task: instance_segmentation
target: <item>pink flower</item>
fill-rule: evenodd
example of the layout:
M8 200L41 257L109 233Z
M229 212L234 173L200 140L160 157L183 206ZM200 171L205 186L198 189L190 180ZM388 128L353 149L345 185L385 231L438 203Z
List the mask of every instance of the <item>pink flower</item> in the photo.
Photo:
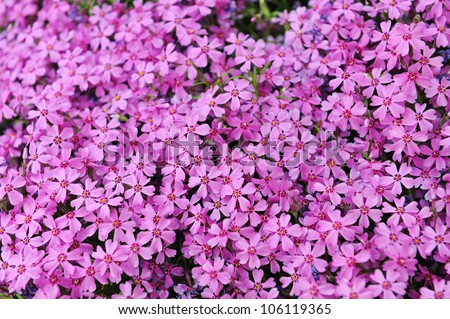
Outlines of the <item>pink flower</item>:
M244 50L241 55L237 55L235 59L236 64L238 65L242 64L243 65L239 68L242 72L246 72L250 70L252 65L256 66L257 68L261 68L264 66L265 60L263 57L265 54L264 50L259 46L254 46L256 47L252 50Z
M420 288L420 292L421 294L420 298L423 299L446 299L450 298L450 287L448 283L444 280L434 279L433 282L433 290L429 289L430 288L424 287Z
M95 271L98 271L101 276L105 274L108 269L109 273L110 280L116 283L120 281L123 270L117 263L126 261L128 257L124 251L119 249L119 244L108 239L105 243L105 251L101 246L97 246L97 250L92 253L92 257L96 259L95 267Z
M433 124L432 123L436 118L436 114L435 110L431 109L425 110L426 108L426 104L421 104L416 103L415 106L415 113L410 109L406 109L405 120L408 122L415 121L419 126L421 131L429 131L433 128Z
M131 267L137 268L139 265L139 256L145 260L150 260L152 255L152 251L150 247L146 247L146 244L150 241L151 237L144 232L138 233L137 238L129 231L124 237L126 245L122 246L122 248L128 255L129 259L127 260L131 265Z
M26 254L21 253L13 255L9 260L9 267L6 272L7 277L10 278L11 282L10 287L16 291L20 291L24 289L30 279L36 280L40 278L41 274L41 267L38 265L43 256L44 252L35 249Z
M449 80L445 77L443 77L441 81L440 81L434 78L431 81L430 85L426 87L425 93L426 91L426 96L429 98L435 97L437 94L436 102L441 106L447 106L450 100L450 80Z
M349 280L355 276L360 271L357 267L358 264L362 264L369 260L369 254L367 250L362 250L355 254L354 244L346 243L341 246L341 253L334 254L331 264L334 267L340 267L341 269L340 274L343 278L347 278Z
M236 241L235 245L238 250L236 256L242 264L247 264L252 269L259 268L261 263L258 256L268 256L270 252L269 246L265 243L261 242L261 236L258 234L253 235L248 241L246 239L242 238Z
M218 39L213 39L210 43L207 36L197 39L197 43L199 47L192 50L193 55L198 57L194 59L194 63L199 67L206 67L207 63L207 57L209 57L212 61L217 63L220 62L221 54L217 49L221 45Z
M121 291L122 295L112 295L113 300L114 299L143 299L147 297L147 293L145 291L143 287L139 286L136 285L134 289L133 288L130 281L127 281L126 283L119 285L120 293Z
M225 219L220 226L222 227L220 227L216 224L212 225L208 232L209 233L214 235L214 237L208 240L208 244L212 247L218 246L222 247L226 246L229 240L235 241L239 239L240 237L238 233L232 231L231 225L230 224L231 220L229 219Z
M119 58L116 56L111 56L110 54L106 54L99 57L99 64L97 68L97 72L102 75L101 76L101 80L105 83L107 83L111 82L111 77L117 78L121 76L123 71L122 70L118 65L121 63Z
M354 70L350 68L345 70L345 71L340 68L337 68L335 73L334 76L337 77L329 82L329 83L332 88L335 89L342 83L343 83L342 90L343 88L343 92L352 92L354 89L355 81L356 80L355 70Z
M300 274L305 277L312 277L313 266L319 273L323 273L328 265L327 261L318 257L325 255L325 246L317 244L313 248L310 242L307 242L299 247L302 255L293 257L292 266L300 268Z
M413 23L408 25L400 23L397 23L394 27L392 33L392 43L396 44L396 50L400 55L405 56L409 53L409 49L410 45L417 50L426 48L425 42L421 38L425 36L424 27L424 23Z
M230 196L227 206L228 210L233 211L236 207L237 202L241 210L246 210L250 204L249 200L243 195L253 194L255 191L255 187L253 183L248 183L247 182L245 186L241 186L244 184L244 179L240 178L231 181L231 185L224 185L221 192L222 197L226 196Z
M66 275L73 275L75 271L75 267L73 266L72 262L82 259L81 250L77 249L72 250L68 251L69 246L67 245L62 246L55 246L56 249L50 248L48 255L44 258L43 268L51 273L53 273L60 265Z
M388 12L390 20L391 19L395 19L400 18L403 13L403 12L407 12L410 10L411 2L408 0L391 1L389 0L381 0L381 3L383 3L386 5L383 7L389 8Z
M385 180L393 183L392 192L395 195L399 195L402 191L401 185L410 190L413 186L413 179L405 176L409 174L412 170L412 168L408 167L406 163L402 163L399 169L394 165L389 166L384 170L392 176L386 176Z
M8 175L4 178L0 178L0 199L4 198L6 194L9 201L14 206L19 204L23 199L23 195L18 191L16 189L23 187L26 183L25 179L21 176L14 176Z
M333 178L327 178L329 179L324 179L324 183L316 182L314 185L314 191L318 191L323 193L322 197L329 198L334 205L336 205L340 204L341 200L341 198L338 193L342 193L341 194L345 193L348 189L347 185L344 183L340 183L336 185L334 185L334 183Z
M383 203L383 207L382 211L385 213L392 213L392 216L387 220L393 224L398 226L400 219L404 222L407 227L410 227L416 224L416 217L419 210L416 202L412 202L406 205L405 205L405 196L400 198L394 198L394 202L397 207L394 207L387 203Z
M152 218L147 218L145 228L149 230L145 235L143 239L151 241L150 248L150 253L158 253L163 251L163 245L168 245L172 244L175 240L175 233L173 230L174 228L170 220L161 216L156 215Z
M405 131L405 129L401 127L393 127L389 133L396 141L392 144L386 147L386 151L394 151L394 159L398 159L403 151L410 156L414 156L416 154L420 153L420 149L415 142L422 142L426 141L427 137L425 132Z
M389 270L386 272L386 276L377 268L374 273L374 274L370 275L371 280L373 280L376 284L372 286L377 296L382 294L383 298L388 299L394 299L397 295L401 297L405 294L407 285L406 282L398 281L400 277L400 273L399 273L394 270Z
M165 49L158 55L158 61L155 65L155 69L159 70L159 74L162 76L166 76L169 72L169 63L172 63L178 60L177 59L178 54L175 50L175 46L173 43L169 43Z
M153 196L154 202L158 205L163 205L168 206L172 211L176 205L182 209L186 209L188 205L189 201L188 199L182 197L182 195L186 193L186 190L179 183L175 183L174 187L169 184L167 184L160 188L161 195ZM153 195L154 186L149 186L152 187L152 193L147 195Z
M337 247L338 239L339 234L347 240L353 240L356 233L359 232L359 228L352 226L358 218L357 214L352 214L348 213L343 217L341 217L341 213L337 210L334 210L327 213L330 220L323 220L319 221L317 225L320 232L328 232L328 235L325 240L327 244L330 247L335 249Z
M268 239L267 243L271 249L276 249L281 241L281 246L284 251L288 251L294 247L294 243L290 237L297 237L299 233L300 229L299 225L288 225L290 221L290 216L284 214L278 218L280 219L274 218L270 219L268 223L264 225L264 230L270 233L272 233Z
M355 277L350 281L346 281L344 280L340 281L339 285L336 289L336 293L344 298L353 299L373 299L375 295L371 287L366 287L366 279L359 277Z
M250 100L252 97L252 93L248 91L245 91L249 84L247 81L240 79L236 84L231 80L224 89L228 93L223 93L218 96L216 101L220 104L226 104L231 98L231 110L238 110L241 105L240 99L246 100Z
M405 109L404 105L405 98L403 93L399 92L395 94L396 87L392 85L388 86L381 86L379 90L377 90L379 96L373 96L371 106L379 106L374 112L374 117L380 120L385 120L386 115L388 109L394 117L400 117L400 115L404 113Z
M426 226L424 230L423 230L425 250L426 253L429 254L437 247L438 251L441 256L450 256L450 251L449 247L450 239L450 233L447 232L447 228L441 220L442 219L437 219L434 229L430 226Z
M124 196L127 199L133 197L133 204L141 204L144 200L142 194L149 196L153 195L155 190L154 186L150 185L151 186L146 186L150 180L143 175L143 174L139 172L135 175L130 175L124 178L123 182L131 186L131 188L125 191Z
M192 188L200 185L198 189L198 193L202 198L206 198L209 192L207 191L210 190L214 192L214 193L218 193L220 189L220 184L213 180L222 174L218 168L214 167L211 168L207 174L207 168L204 164L200 166L195 168L195 174L191 175L188 186Z
M98 198L103 194L103 188L94 188L97 182L87 179L85 183L84 190L79 184L75 184L71 186L71 193L80 197L71 201L71 205L74 205L75 208L78 209L84 204L86 209L89 211L93 211L100 207L100 203L97 202Z
M444 16L440 16L435 20L436 26L436 31L437 35L436 44L437 47L447 47L449 42L450 35L450 31L447 26L446 21L446 17ZM435 6L440 5L436 2L434 7L433 5L434 10Z
M150 84L153 82L154 76L153 72L155 68L153 64L151 63L146 63L142 61L140 61L136 63L136 70L131 77L132 82L133 81L138 81L139 87L143 88L146 84Z
M368 228L370 224L369 218L375 222L380 222L382 213L379 209L373 209L377 206L378 199L374 196L363 197L361 194L357 194L354 196L352 196L352 200L358 209L352 209L347 212L350 214L356 214L360 215L359 222L359 226L364 228Z
M230 282L231 276L227 271L222 271L224 267L224 261L219 257L214 259L214 265L208 260L203 264L201 268L203 273L198 277L198 281L200 285L205 286L209 286L213 292L218 290L219 284L227 284Z

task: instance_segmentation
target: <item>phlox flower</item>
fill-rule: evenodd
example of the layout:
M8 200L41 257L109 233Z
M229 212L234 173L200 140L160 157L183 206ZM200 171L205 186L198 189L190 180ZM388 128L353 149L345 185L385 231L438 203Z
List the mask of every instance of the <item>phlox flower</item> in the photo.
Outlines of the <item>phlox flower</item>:
M252 97L252 93L245 90L249 84L247 81L240 79L236 84L231 80L224 89L226 92L219 95L216 100L218 104L226 104L231 98L231 105L230 103L231 110L238 110L241 105L240 99L246 100L250 100Z
M123 269L116 263L126 261L128 257L125 251L119 249L119 244L110 240L105 241L105 251L102 246L97 246L96 252L91 253L92 257L96 259L95 267L95 271L98 271L100 276L103 276L109 269L109 277L111 281L115 282L119 282L121 278L120 276L123 272Z
M352 226L358 218L357 214L352 214L348 213L343 217L341 217L341 213L337 210L334 210L327 213L330 220L323 220L319 221L317 225L320 232L329 232L326 241L327 245L331 248L337 248L338 240L339 234L347 240L353 240L356 233L359 232L359 228Z
M317 191L322 192L324 197L325 197L329 198L334 205L339 205L341 201L341 197L338 193L343 194L347 191L348 187L345 183L340 183L334 186L334 182L333 178L328 178L323 181L323 183L317 181L314 185L314 190Z
M213 264L208 259L201 267L201 272L198 278L198 283L203 286L209 286L213 292L218 290L220 284L227 284L230 282L231 276L229 272L224 269L224 260L219 257L215 259Z
M379 106L374 112L374 117L380 120L384 120L386 116L387 110L389 110L393 116L398 117L405 112L405 108L403 104L405 100L404 94L400 92L396 92L396 87L392 85L388 86L382 87L377 91L379 96L373 96L371 106Z
M88 179L85 181L85 185L84 189L81 185L77 184L72 185L70 192L74 195L80 196L79 197L71 201L71 205L77 209L79 209L83 204L88 211L92 211L100 207L100 203L96 200L103 194L103 188L95 188L96 183L98 182Z
M268 244L271 249L276 249L281 241L281 246L284 251L288 251L294 247L294 243L290 237L296 237L299 233L300 229L299 225L289 225L290 221L290 216L283 214L278 218L271 218L268 223L264 224L264 230L271 234L267 241Z
M8 174L6 177L0 179L0 199L4 198L6 195L11 205L17 205L23 200L23 196L17 189L23 187L26 183L25 179L22 176L18 175L14 177Z
M389 0L379 0L381 1L381 3L385 4L385 7L388 8L388 14L390 19L396 19L400 17L403 13L403 12L407 12L410 10L411 2L408 0L391 1Z
M260 258L257 256L268 256L270 252L270 249L267 244L261 241L261 236L258 234L256 234L248 240L241 238L236 241L235 245L238 250L236 256L242 264L247 264L252 269L259 268L260 264Z
M388 299L393 299L397 297L395 296L400 296L404 295L407 285L405 282L399 281L400 274L394 270L388 270L385 276L380 269L376 269L374 274L370 275L371 280L377 283L372 286L377 296L381 294L383 298Z
M8 263L10 266L6 271L6 276L11 279L10 290L13 291L19 291L23 290L31 278L35 280L40 278L41 270L39 263L43 256L44 252L35 249L26 254L20 253L16 254L9 258Z

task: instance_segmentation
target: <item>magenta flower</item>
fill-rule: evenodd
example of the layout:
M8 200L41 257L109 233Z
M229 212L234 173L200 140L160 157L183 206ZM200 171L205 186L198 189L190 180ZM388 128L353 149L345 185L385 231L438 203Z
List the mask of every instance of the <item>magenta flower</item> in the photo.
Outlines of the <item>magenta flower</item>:
M54 152L58 149L67 149L72 147L72 143L68 141L73 135L73 130L67 127L62 129L60 132L59 127L55 125L48 128L48 136L41 136L42 142L40 145L45 146L50 146L50 151Z
M340 204L341 200L341 198L339 194L344 194L348 189L347 185L344 183L340 183L336 185L334 185L334 183L333 178L327 178L329 179L324 179L324 183L316 182L314 185L314 191L318 191L323 193L323 197L328 198L329 198L334 205L336 205Z
M120 262L126 261L128 257L126 253L122 250L118 249L119 247L118 243L110 240L105 241L105 251L101 246L97 246L97 250L92 253L92 257L96 259L95 270L99 272L99 275L103 276L109 269L109 275L110 279L114 282L120 282L120 276L123 272L122 268L117 264Z
M450 288L448 284L445 280L434 279L433 282L433 290L426 287L422 287L420 290L421 295L420 298L423 299L448 299L450 296Z
M32 250L25 255L21 253L14 255L7 261L10 266L6 271L7 278L11 278L12 282L11 286L14 290L18 291L22 291L28 283L31 278L35 280L40 278L41 269L40 268L39 263L43 256L44 252L36 250Z
M143 174L139 172L135 175L130 175L124 178L123 182L131 186L131 188L125 191L124 196L127 199L133 197L133 204L141 204L144 200L142 194L149 196L153 195L155 190L154 186L146 186L150 180L143 175Z
M436 113L433 109L425 110L426 106L425 104L419 105L421 104L416 103L415 106L415 113L413 112L409 109L406 110L408 115L405 116L405 121L410 122L415 121L419 126L422 131L429 131L433 128L433 124L432 123L436 118Z
M262 298L271 299L278 297L278 292L276 288L273 288L277 285L272 277L264 281L263 282L264 271L257 269L252 271L253 282L249 281L249 291L245 294L245 298L255 298L259 296Z
M404 56L408 54L410 49L410 45L417 50L426 48L425 42L421 38L425 36L424 29L424 24L421 23L417 24L413 23L409 25L397 23L393 29L391 36L392 43L397 43L396 50L400 55Z
M212 247L218 246L222 247L226 246L229 240L235 241L239 239L240 237L238 233L234 232L233 231L230 224L230 219L225 219L222 224L220 228L217 224L213 224L211 228L207 232L216 236L208 240L208 244Z
M122 246L124 252L128 253L128 258L127 262L131 263L131 267L137 268L139 265L139 256L145 260L150 260L152 255L151 247L146 247L146 245L150 240L152 238L143 232L139 233L136 238L132 233L128 232L124 237L126 245Z
M400 127L393 127L389 134L397 140L393 144L386 147L386 151L394 151L394 157L396 160L403 151L408 155L413 156L416 154L420 153L420 149L415 142L424 142L426 139L426 132L405 131L405 129Z
M151 63L146 63L141 61L136 63L136 70L131 77L132 82L133 81L138 81L139 85L139 87L143 88L146 84L150 84L153 82L154 76L153 72L155 68L155 66Z
M341 253L338 253L333 256L332 266L341 268L340 274L345 278L349 279L353 278L359 271L356 264L362 264L369 260L369 252L366 250L361 250L360 252L356 253L353 245L348 243L341 246Z
M381 294L383 298L388 299L394 299L398 295L402 296L405 292L407 285L405 282L400 281L400 273L393 270L388 270L385 275L377 268L374 273L370 277L376 284L372 286L377 296Z
M239 178L231 181L231 185L224 185L221 192L222 197L226 196L230 196L227 206L228 210L233 211L236 207L237 202L241 210L245 210L250 206L250 202L244 195L254 194L255 190L255 187L253 183L247 183L243 186L245 179Z
M114 231L113 241L123 241L127 238L126 234L132 234L133 230L136 225L136 222L130 219L133 213L130 210L122 209L119 215L115 209L108 215L103 217L102 222L98 225L99 239L102 240L106 240L108 237L111 231Z
M227 284L230 282L231 276L227 271L223 271L224 263L223 259L219 258L215 259L213 264L208 260L203 264L201 268L202 274L198 276L198 281L200 285L205 286L209 286L213 292L218 290L219 284Z
M372 299L375 295L373 291L372 287L366 287L366 280L360 277L355 277L349 282L342 280L339 285L336 289L336 293L344 298L353 299Z
M0 141L0 292L12 297L37 298L431 298L449 298L450 250L450 128L449 27L450 7L447 0L316 1L287 10L276 0L244 24L236 20L262 10L256 1L203 0L117 1L102 1L86 11L74 1L0 0L0 7Z
M373 208L377 206L378 199L374 196L363 197L361 194L357 194L352 197L352 202L356 205L357 209L352 209L347 212L350 214L355 214L359 215L359 226L365 228L369 227L370 223L369 218L375 222L379 222L381 219L382 212L378 209Z
M121 63L119 58L116 56L111 56L110 54L106 54L99 57L99 64L97 67L97 71L100 76L101 74L101 81L105 83L110 83L112 77L117 78L119 78L122 74L122 68L118 66Z
M390 9L388 10L389 18L392 19L396 19L400 17L403 13L404 12L408 12L412 3L408 0L393 1L385 0L380 0L380 2L384 4L384 7Z
M238 110L241 105L240 99L246 100L250 100L252 97L252 93L245 90L249 84L247 81L240 79L236 84L231 80L224 89L227 92L220 94L217 98L217 103L222 104L226 104L231 98L231 110Z
M143 299L147 297L147 294L142 286L135 286L134 290L129 280L124 284L119 285L119 288L122 294L123 295L112 295L112 298L121 299Z
M437 246L438 251L441 256L450 256L450 251L449 247L450 239L450 233L447 232L447 228L439 218L436 222L435 230L431 226L426 226L422 233L423 233L425 252L429 255Z
M318 282L311 278L300 277L299 280L299 284L301 288L301 293L299 297L303 299L319 299L328 298L334 294L335 290L334 286L328 283L324 282Z
M163 245L168 245L172 244L175 240L175 233L169 219L159 216L154 216L154 218L147 218L146 229L150 230L148 231L142 239L147 241L151 241L149 248L150 248L150 253L158 253L163 251Z
M240 70L243 72L247 72L251 69L252 65L257 66L255 67L261 68L264 66L265 60L263 57L265 54L264 50L261 47L257 46L252 50L244 50L241 55L237 55L235 59L235 61L237 65L241 65Z
M402 163L399 169L394 165L389 166L384 170L391 175L385 178L385 181L389 181L389 182L393 183L392 192L395 196L401 194L402 190L401 186L403 185L405 188L410 189L413 187L413 179L405 176L409 174L412 170L412 168L408 167L406 163Z
M181 197L186 191L180 184L176 183L174 187L168 184L160 189L161 195L157 195L153 197L154 200L157 205L164 205L170 207L172 211L176 204L180 209L186 209L190 200ZM154 190L154 186L150 186L153 190ZM147 195L153 195L153 191L152 193Z
M337 248L338 238L339 235L343 236L347 240L353 240L355 235L360 230L356 227L351 227L357 219L357 214L347 214L343 217L341 217L341 213L337 210L332 211L327 213L331 221L323 220L319 221L317 225L320 232L328 232L328 236L326 238L326 242L329 247L333 248Z
M271 249L276 249L281 241L281 246L284 251L288 251L294 247L294 243L290 237L297 237L300 230L299 225L289 225L290 219L290 215L282 215L279 219L275 218L270 219L269 222L264 225L264 230L273 234L268 238L267 243Z
M17 176L13 177L9 175L4 178L0 178L0 199L4 198L6 195L11 205L18 205L23 199L23 195L16 189L23 187L26 183L25 179L21 176Z
M158 57L158 61L155 65L155 69L159 70L159 74L162 76L166 76L169 72L169 63L174 63L177 59L178 54L175 50L174 52L175 46L173 43L169 43L165 49L160 53Z
M82 259L81 250L77 249L68 251L68 245L60 246L61 247L56 246L57 249L49 248L49 254L44 258L43 268L51 273L52 273L59 267L61 267L66 275L73 275L75 271L75 267L73 266L72 262Z
M259 268L261 263L258 256L268 256L270 252L270 249L266 243L261 242L261 236L258 234L256 234L250 238L248 242L245 238L240 238L235 244L238 251L236 256L242 264L247 264L252 269Z
M103 194L103 188L94 188L97 182L87 179L85 183L85 187L84 188L78 184L72 185L70 190L72 194L79 196L78 198L71 201L71 205L77 209L78 209L84 204L85 208L89 211L93 211L100 207L100 203L96 200Z
M293 257L293 266L299 267L301 275L305 277L310 277L314 268L317 272L322 273L324 272L328 264L325 260L320 258L325 252L325 246L321 245L315 245L312 247L310 242L306 242L305 244L300 246L300 250L302 255Z
M450 97L450 81L446 78L444 76L440 82L436 79L433 78L430 85L426 87L426 93L427 97L435 97L437 94L436 101L439 105L445 106L443 105L448 105Z
M436 31L437 35L436 42L437 47L447 47L449 39L450 31L447 26L446 21L447 21L446 17L442 16L440 16L435 20L436 26ZM434 3L433 9L439 5L439 3Z
M388 109L394 117L398 117L404 113L405 109L403 105L405 98L403 93L396 93L393 91L397 89L393 85L385 87L383 86L377 91L379 96L373 96L372 99L374 101L370 104L373 106L380 106L373 112L374 116L380 120L384 120L386 116Z
M207 36L197 39L198 48L192 48L192 54L196 57L193 62L199 67L205 67L207 64L207 57L209 57L212 61L216 63L220 62L221 54L217 49L221 45L219 39L213 39L210 43Z
M355 89L354 88L356 77L354 73L355 71L351 69L346 69L345 71L340 68L337 68L335 73L334 75L336 78L330 81L330 86L334 88L335 90L342 82L342 88L344 92L351 92Z

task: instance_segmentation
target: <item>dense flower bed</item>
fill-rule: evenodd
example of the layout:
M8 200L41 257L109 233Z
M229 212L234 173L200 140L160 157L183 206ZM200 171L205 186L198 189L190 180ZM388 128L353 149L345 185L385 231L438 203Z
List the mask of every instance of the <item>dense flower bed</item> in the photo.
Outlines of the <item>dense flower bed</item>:
M450 126L449 23L449 0L389 1L317 0L279 12L267 1L191 0L140 1L109 4L101 1L27 0L0 1L0 292L16 298L251 298L450 298L450 247Z

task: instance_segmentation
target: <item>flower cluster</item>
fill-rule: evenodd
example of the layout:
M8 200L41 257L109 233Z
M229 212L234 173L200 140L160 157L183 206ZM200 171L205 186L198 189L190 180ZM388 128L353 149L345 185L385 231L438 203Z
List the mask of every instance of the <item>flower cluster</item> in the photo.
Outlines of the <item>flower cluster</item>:
M0 2L0 287L5 294L39 298L378 298L450 298L450 123L450 49L450 2L430 0L369 1L345 0L312 0L307 4L272 14L263 0L263 13L248 21L252 35L235 24L248 5L243 1L217 0L171 0L126 2L104 1L83 10L70 0L8 0Z

